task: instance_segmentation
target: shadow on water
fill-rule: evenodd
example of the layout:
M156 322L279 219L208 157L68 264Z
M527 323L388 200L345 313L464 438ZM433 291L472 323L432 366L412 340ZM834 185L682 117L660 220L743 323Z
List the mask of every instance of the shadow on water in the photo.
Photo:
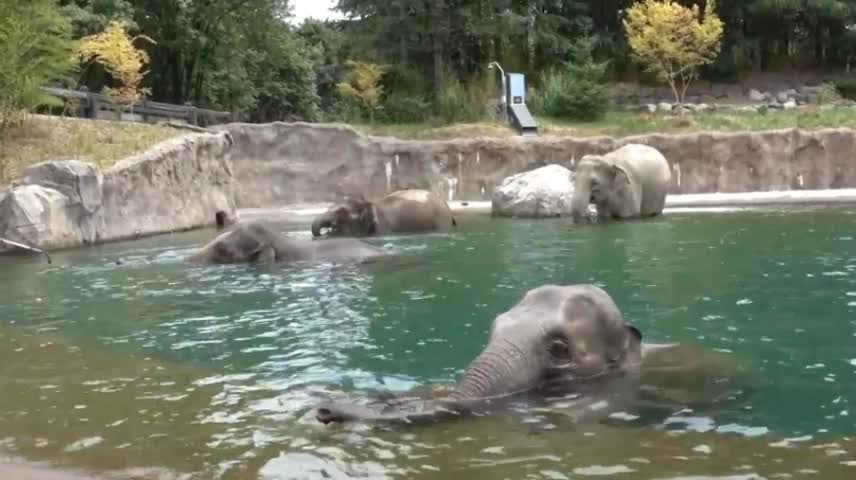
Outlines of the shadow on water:
M608 478L687 478L692 475L729 475L736 480L781 475L850 479L856 471L856 432L850 403L856 396L856 319L856 212L828 210L801 212L679 213L652 220L577 228L562 220L528 221L469 217L452 233L367 239L394 254L380 261L361 264L278 266L188 266L182 259L217 234L210 229L54 253L52 266L37 257L0 258L0 433L0 449L32 459L140 478L224 479L365 478L577 478L600 474ZM311 409L327 396L362 401L379 391L402 393L454 382L484 345L492 319L515 303L525 291L545 283L582 283L603 285L649 341L688 341L725 358L745 359L762 381L747 402L720 402L713 393L722 389L713 372L667 376L675 390L693 393L638 419L622 419L576 431L528 424L512 413L422 428L386 429L357 424L325 427L312 420ZM285 226L291 236L304 237L306 226ZM698 361L699 368L717 368L715 361Z

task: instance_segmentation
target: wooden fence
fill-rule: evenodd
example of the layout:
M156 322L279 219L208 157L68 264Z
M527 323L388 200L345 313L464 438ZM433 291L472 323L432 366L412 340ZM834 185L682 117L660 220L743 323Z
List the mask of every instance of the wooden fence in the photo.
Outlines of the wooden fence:
M230 112L212 110L200 108L190 105L182 106L146 100L130 105L108 95L89 92L85 90L72 90L54 87L43 87L44 92L76 103L73 114L83 118L155 123L159 121L175 121L195 126L207 126L231 121L233 117Z

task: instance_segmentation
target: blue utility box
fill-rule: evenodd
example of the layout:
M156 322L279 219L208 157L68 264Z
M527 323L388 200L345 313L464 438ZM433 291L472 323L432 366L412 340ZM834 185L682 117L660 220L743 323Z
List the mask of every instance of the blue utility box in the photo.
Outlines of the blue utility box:
M508 119L513 125L522 135L527 136L537 135L538 128L535 120L527 108L525 100L526 96L525 78L523 74L519 73L508 73L506 85L506 104Z
M508 105L516 105L525 104L525 96L526 92L524 75L519 73L507 73L508 78L507 85L506 101Z

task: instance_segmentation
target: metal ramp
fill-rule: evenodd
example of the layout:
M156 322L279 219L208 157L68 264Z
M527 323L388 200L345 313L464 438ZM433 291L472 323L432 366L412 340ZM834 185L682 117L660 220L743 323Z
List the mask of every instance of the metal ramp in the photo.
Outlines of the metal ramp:
M516 104L512 103L509 107L509 120L522 136L538 136L538 130L537 123L525 104Z

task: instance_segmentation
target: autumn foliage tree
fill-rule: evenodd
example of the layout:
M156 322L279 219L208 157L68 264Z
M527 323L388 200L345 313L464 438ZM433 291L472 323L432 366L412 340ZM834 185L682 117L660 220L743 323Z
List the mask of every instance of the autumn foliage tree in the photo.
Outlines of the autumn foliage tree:
M676 2L668 0L640 0L628 9L626 17L623 21L632 58L642 65L644 69L669 85L674 93L676 101L679 105L683 104L686 92L690 84L697 76L699 67L713 62L719 53L721 39L723 32L723 23L715 13L715 0L707 0L702 18L697 5L685 7Z
M383 93L383 86L379 83L385 71L381 66L371 63L361 62L350 60L345 63L350 69L347 81L338 84L337 89L340 94L345 97L355 101L369 113L372 122L374 119L374 112L378 109Z
M116 88L106 88L105 93L115 96L128 103L135 103L143 96L149 93L149 89L143 87L142 82L147 72L145 68L149 62L149 55L143 50L135 47L134 43L140 39L155 43L149 36L139 35L132 37L128 34L128 23L123 20L115 20L110 22L103 32L91 35L83 38L78 49L78 57L83 62L89 62L93 61L103 66L120 85Z

